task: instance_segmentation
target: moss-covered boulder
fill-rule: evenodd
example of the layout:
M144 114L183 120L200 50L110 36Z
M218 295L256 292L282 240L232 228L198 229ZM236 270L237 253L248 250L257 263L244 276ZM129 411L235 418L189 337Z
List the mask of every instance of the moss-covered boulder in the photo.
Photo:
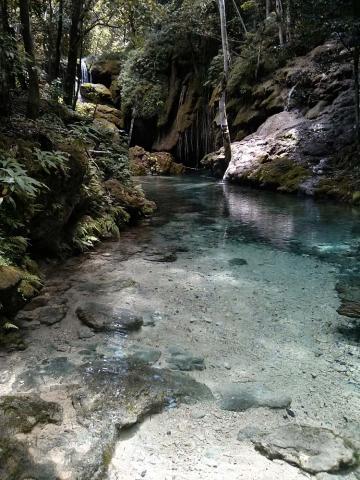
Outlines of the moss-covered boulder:
M111 55L107 56L106 54L100 57L96 58L92 63L90 69L92 80L96 83L100 83L110 87L112 81L116 79L119 75L121 71L122 65L122 60L121 55Z
M94 103L107 103L112 104L112 95L110 90L106 86L102 84L97 84L85 83L80 86L80 92L82 97L87 100Z
M105 182L104 185L105 189L110 193L116 203L130 213L133 217L137 217L151 214L156 208L155 203L146 199L144 194L139 185L136 187L131 187L121 184L118 180L112 179Z
M130 149L130 165L132 173L136 176L147 175L172 175L176 176L184 174L186 169L184 165L175 162L174 158L170 153L164 152L153 152L151 153L146 151L141 147L136 146Z

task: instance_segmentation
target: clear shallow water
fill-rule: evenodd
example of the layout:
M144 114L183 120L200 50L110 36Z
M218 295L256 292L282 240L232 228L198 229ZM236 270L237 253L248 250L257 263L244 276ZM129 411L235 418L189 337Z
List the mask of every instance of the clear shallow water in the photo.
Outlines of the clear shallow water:
M232 248L243 243L256 243L302 255L315 256L342 267L343 271L350 270L355 273L359 267L360 249L360 209L334 203L317 201L310 198L293 196L249 189L214 181L203 177L168 178L162 177L141 179L146 194L158 204L158 212L150 222L150 226L162 226L156 230L156 235L166 241L179 241L191 250L212 247Z

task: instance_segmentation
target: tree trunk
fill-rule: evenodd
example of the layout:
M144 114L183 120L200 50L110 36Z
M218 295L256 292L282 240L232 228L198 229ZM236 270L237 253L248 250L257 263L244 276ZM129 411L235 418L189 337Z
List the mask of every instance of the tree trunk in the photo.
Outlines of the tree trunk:
M11 104L10 99L10 73L8 69L8 59L6 53L6 46L7 42L6 39L8 35L7 28L7 0L0 0L0 36L1 40L0 47L0 116L8 116L10 113Z
M243 29L245 34L247 33L247 28L244 21L240 11L237 5L236 0L233 0L234 7L238 16Z
M271 11L271 0L266 0L266 17L267 19L270 15Z
M27 63L28 79L28 95L27 116L30 118L35 118L39 115L40 102L39 79L36 65L33 40L30 23L29 0L19 0L21 25L22 27L22 33L25 51L27 56L26 65Z
M64 102L71 107L73 104L77 65L81 35L80 32L80 23L83 4L83 0L72 0L72 12L70 34L69 42L68 61L64 84Z
M292 21L292 13L291 8L292 10L291 0L287 0L286 11L286 39L287 43L291 42L292 38L292 26L293 28Z
M219 104L220 124L222 135L225 154L225 162L223 166L224 174L231 160L231 141L228 123L226 107L226 90L230 66L230 53L228 40L226 19L225 0L219 0L219 6L221 30L222 43L224 66L223 79L221 83Z
M64 4L64 0L59 0L58 25L57 23L57 35L55 45L55 56L51 71L51 81L59 77L60 73L61 50L62 37L63 33L63 18Z
M280 46L283 46L285 42L284 27L284 14L282 0L276 0L276 12L279 29L279 38Z

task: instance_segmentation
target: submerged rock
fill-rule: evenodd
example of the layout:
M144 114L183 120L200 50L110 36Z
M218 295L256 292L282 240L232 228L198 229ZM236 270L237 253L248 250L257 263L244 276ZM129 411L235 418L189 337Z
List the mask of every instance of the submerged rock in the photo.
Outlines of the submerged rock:
M142 317L127 309L112 306L94 302L89 302L77 308L76 313L79 319L86 325L96 331L130 331L139 329L143 323Z
M274 409L285 408L291 404L291 397L282 392L276 392L261 384L255 383L248 383L244 384L233 384L226 387L220 392L222 398L219 406L224 410L233 411L244 411L251 408L265 407Z
M337 472L345 468L354 466L356 462L356 453L353 446L348 442L330 430L324 428L295 425L288 425L279 428L253 441L256 449L270 459L281 459L300 468L305 471L314 474L321 472Z
M241 266L248 265L248 263L245 259L239 258L234 258L229 260L229 264L232 266Z
M172 370L176 370L185 371L200 370L204 370L205 368L204 358L199 356L195 356L189 353L185 352L181 350L173 349L171 352L171 356L167 362Z
M5 434L16 433L29 433L36 425L49 423L60 424L62 421L62 409L57 403L44 401L39 396L33 395L28 395L24 396L10 396L0 397L0 436Z
M31 322L36 321L42 324L47 325L53 325L63 320L67 313L67 307L63 305L57 305L55 306L48 306L37 308L33 310L23 310L17 315L16 320L18 322L22 325L27 322Z

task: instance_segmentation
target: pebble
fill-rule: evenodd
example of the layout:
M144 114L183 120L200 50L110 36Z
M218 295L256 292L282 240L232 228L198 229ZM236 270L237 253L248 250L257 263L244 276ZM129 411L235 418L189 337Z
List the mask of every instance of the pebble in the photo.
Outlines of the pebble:
M225 369L230 370L231 370L232 367L231 366L229 363L225 362L224 365Z

